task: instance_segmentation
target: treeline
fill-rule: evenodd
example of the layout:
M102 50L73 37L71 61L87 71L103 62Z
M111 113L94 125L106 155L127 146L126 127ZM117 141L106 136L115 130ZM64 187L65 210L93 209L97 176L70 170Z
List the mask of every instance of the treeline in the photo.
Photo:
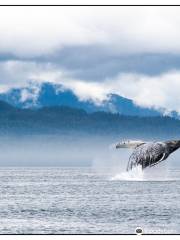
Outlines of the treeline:
M124 137L140 137L147 138L151 137L156 138L162 137L167 138L180 138L180 121L176 119L168 117L149 117L127 116L103 112L88 113L83 110L64 106L58 107L44 107L40 109L18 109L4 102L0 102L0 128L1 134L67 134L82 133L102 135L116 135Z

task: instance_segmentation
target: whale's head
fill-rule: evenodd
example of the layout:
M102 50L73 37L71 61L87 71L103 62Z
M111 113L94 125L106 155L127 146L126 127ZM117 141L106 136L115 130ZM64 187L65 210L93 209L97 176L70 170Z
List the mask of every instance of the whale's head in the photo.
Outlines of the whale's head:
M169 153L171 153L175 151L180 148L180 140L170 140L172 141L167 141L165 142L168 147L169 151Z
M145 142L138 140L129 140L125 141L122 141L118 143L115 145L116 149L121 148L135 148L145 143Z

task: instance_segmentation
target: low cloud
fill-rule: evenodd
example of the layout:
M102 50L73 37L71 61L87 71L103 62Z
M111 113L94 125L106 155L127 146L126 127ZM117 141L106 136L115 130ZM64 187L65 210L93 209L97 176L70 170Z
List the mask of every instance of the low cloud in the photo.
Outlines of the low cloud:
M69 72L64 69L60 69L59 66L48 63L43 63L15 61L0 62L0 73L2 79L0 85L0 93L5 92L12 88L31 86L31 91L27 92L25 89L22 93L22 101L31 98L35 100L39 92L39 86L44 82L50 82L56 84L61 84L62 86L58 91L69 89L73 91L75 95L77 95L79 99L84 101L89 100L93 101L95 104L100 105L109 98L109 94L113 93L133 100L135 104L145 107L157 109L165 109L166 114L174 110L180 113L180 96L179 92L180 86L180 71L175 70L154 76L150 76L142 74L132 73L121 73L112 78L104 78L101 82L93 81L88 81L76 78L73 77L73 72Z
M172 71L155 76L150 76L138 74L121 74L115 78L110 80L110 79L105 81L104 84L108 86L109 90L115 93L128 98L132 99L137 105L157 109L165 109L165 115L174 110L180 113L180 96L179 92L180 86L180 71Z

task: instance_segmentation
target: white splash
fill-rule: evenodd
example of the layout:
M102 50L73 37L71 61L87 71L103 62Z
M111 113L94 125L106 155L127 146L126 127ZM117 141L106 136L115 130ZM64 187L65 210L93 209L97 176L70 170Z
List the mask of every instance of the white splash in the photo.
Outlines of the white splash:
M118 174L111 178L111 180L120 180L135 181L144 181L144 173L141 166L140 165L136 167L129 171L125 171L119 174Z
M170 171L168 171L168 168L166 164L159 164L159 166L149 168L142 170L142 167L139 165L131 170L129 171L125 171L121 172L110 178L110 180L130 181L172 181L177 180L176 176L172 176L170 175Z

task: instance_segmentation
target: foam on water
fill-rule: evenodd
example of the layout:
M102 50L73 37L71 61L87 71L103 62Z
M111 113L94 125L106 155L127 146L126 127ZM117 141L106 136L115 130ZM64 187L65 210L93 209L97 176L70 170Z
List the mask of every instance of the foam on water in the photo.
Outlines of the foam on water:
M110 180L130 181L173 181L180 180L180 178L175 175L173 177L169 175L169 172L167 168L165 167L160 167L162 166L149 168L142 170L142 168L140 165L136 167L129 171L125 171L121 172L110 178Z
M134 168L130 171L125 171L118 174L111 178L111 180L121 180L136 181L143 181L144 179L144 173L141 166L140 165Z

